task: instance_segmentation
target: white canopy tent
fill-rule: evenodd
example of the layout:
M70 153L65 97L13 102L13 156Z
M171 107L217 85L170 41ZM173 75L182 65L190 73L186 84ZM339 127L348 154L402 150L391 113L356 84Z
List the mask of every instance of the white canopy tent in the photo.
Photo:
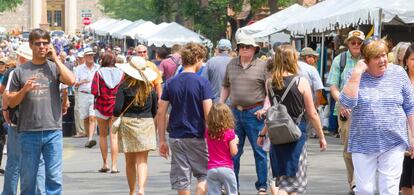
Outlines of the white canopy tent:
M167 47L171 47L175 44L179 44L182 45L191 42L200 43L204 44L208 46L211 46L211 41L205 38L201 35L194 32L177 23L173 22L167 26L159 31L155 33L146 39L145 41L149 46L151 45L155 45L156 47L160 47L164 45Z
M288 25L287 29L296 34L305 34L315 32L323 32L328 30L332 30L336 28L345 28L351 25L370 24L380 25L378 23L388 23L395 21L407 24L414 23L414 5L413 0L327 0L310 7L306 13L308 17L301 17L308 19L302 20L295 16L296 22ZM324 9L317 9L316 5L320 8L322 4ZM382 12L382 18L380 16Z
M0 34L3 34L7 32L7 29L4 27L0 27Z
M138 36L145 34L147 32L153 32L157 27L157 25L150 21L147 21L137 26L129 31L124 34L132 38L140 37Z
M107 23L112 23L113 21L117 21L117 20L110 18L103 18L87 26L87 28L91 29L89 30L94 30Z
M143 42L149 37L166 27L171 23L167 23L163 22L164 23L161 23L157 25L153 28L152 29L148 29L144 31L139 34L137 34L133 37L136 39L140 42Z
M294 4L294 5L273 14L269 16L250 25L244 27L237 30L236 34L236 38L237 37L245 35L253 36L256 40L262 42L262 41L267 42L268 40L267 36L276 32L283 30L281 27L284 26L283 23L294 15L297 14L301 13L308 8L306 8L297 4ZM276 29L269 33L262 33L265 32L270 29Z
M121 39L125 38L126 35L127 37L127 33L138 26L145 22L145 21L141 19L139 20L138 20L132 23L126 27L121 29L120 29L112 34L112 37L119 39Z
M96 30L96 34L101 36L105 36L109 34L110 36L113 32L117 32L116 31L126 27L132 23L131 21L127 20L124 19L116 22L110 25L107 25L101 28L97 29Z

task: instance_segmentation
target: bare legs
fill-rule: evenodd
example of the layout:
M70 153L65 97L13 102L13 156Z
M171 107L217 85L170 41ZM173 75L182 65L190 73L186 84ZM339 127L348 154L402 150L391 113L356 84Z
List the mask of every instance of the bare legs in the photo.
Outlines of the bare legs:
M110 119L105 120L98 117L97 120L100 131L99 138L99 143L102 157L103 161L103 165L102 168L105 169L109 168L107 159L108 149L107 137L108 131L108 127L110 130L110 137L111 157L112 163L111 170L114 171L118 171L117 165L118 147L117 134L113 134L112 131L111 124L112 126L112 120Z
M138 195L144 195L144 189L147 179L147 167L148 151L143 151L145 152L135 152L125 153L126 163L126 173L129 187L130 191L129 195L134 195L134 194L136 190L136 177L138 174Z
M197 184L196 191L196 195L205 195L207 191L207 184L206 180L202 180L204 181L199 181ZM191 195L191 194L190 190L177 190L178 194L179 195Z
M94 132L96 128L96 121L95 116L90 116L85 119L84 118L84 122L85 132L86 132L88 137L88 141L92 140Z

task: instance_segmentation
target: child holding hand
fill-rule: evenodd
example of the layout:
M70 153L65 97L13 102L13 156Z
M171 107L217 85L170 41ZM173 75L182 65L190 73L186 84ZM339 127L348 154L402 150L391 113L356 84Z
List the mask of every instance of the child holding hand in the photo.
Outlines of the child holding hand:
M234 171L232 156L236 155L238 151L237 146L239 140L234 131L234 126L235 126L233 114L229 107L225 104L221 103L217 103L212 106L207 118L207 123L208 127L205 132L208 149L209 158L208 163L207 181L208 189L208 195L214 195L221 194L221 190L223 185L227 195L237 195L237 183Z

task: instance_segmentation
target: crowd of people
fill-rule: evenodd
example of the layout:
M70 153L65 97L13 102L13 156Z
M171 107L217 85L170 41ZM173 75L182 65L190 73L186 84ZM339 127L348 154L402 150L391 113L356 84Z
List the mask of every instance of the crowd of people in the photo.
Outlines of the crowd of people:
M62 116L66 114L70 104L68 96L73 95L75 101L74 114L76 134L72 137L86 139L85 148L92 148L99 143L93 137L98 132L102 163L96 172L118 174L121 170L118 166L118 153L125 153L126 179L131 194L144 195L148 174L147 162L150 151L158 150L161 156L171 159L170 180L172 189L179 194L190 194L192 175L197 179L196 194L239 194L240 159L243 154L246 137L252 148L256 170L257 180L254 184L258 194L294 194L306 192L307 178L307 143L309 138L319 138L320 150L324 151L328 148L318 107L328 106L336 124L343 144L343 156L346 167L350 194L375 194L377 171L380 194L412 194L413 178L414 136L414 44L400 43L393 49L388 41L375 36L366 38L364 32L357 30L350 31L344 43L348 48L332 60L326 84L330 89L327 97L321 77L316 69L319 53L308 47L303 48L299 53L291 43L276 43L270 56L259 58L260 47L251 36L240 36L235 46L227 39L220 40L215 48L214 57L208 58L208 49L200 44L174 45L169 52L165 47L157 49L155 60L150 60L147 46L139 45L123 53L119 47L101 49L94 45L83 45L57 49L48 31L36 29L30 33L28 42L2 50L0 62L2 106L7 141L4 135L0 142L0 151L7 142L7 159L2 194L16 194L19 180L21 194L62 194L62 153L63 149ZM270 131L274 131L266 122L269 109L283 103L287 112L301 133L297 140L282 144L276 144L269 140Z

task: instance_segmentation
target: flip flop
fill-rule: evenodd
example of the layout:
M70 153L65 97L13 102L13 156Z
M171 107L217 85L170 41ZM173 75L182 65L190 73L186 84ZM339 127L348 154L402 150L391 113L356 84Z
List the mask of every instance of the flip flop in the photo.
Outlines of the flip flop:
M114 170L109 173L114 174L120 173L120 171L118 170Z
M111 169L107 168L102 168L98 170L98 172L103 173L105 173L109 171Z

